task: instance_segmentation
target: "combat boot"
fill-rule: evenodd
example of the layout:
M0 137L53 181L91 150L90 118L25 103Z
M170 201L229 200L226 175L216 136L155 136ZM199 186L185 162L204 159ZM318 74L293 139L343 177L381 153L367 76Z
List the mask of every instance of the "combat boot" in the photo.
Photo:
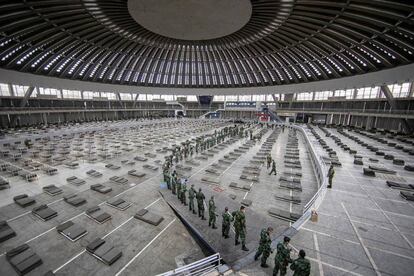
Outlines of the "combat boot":
M249 249L244 245L242 245L242 250L245 251L249 251Z
M202 215L201 220L206 220L204 217L204 215Z
M237 240L235 240L235 244L236 246L240 244L241 243Z
M212 227L213 229L217 229L217 228L214 223Z
M268 265L265 263L266 264L261 264L261 267L266 268L268 268L270 266Z
M225 235L224 238L227 239L229 238L229 235Z

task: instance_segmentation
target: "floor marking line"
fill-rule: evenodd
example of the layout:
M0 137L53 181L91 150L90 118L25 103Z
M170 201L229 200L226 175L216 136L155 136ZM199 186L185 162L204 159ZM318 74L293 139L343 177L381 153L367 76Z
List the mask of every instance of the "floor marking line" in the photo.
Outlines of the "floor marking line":
M74 256L66 262L56 269L52 271L54 272L52 273L55 273L62 269L64 267L68 264L70 263L81 255L85 252L87 251L85 249L83 250Z
M59 267L53 271L55 273L60 270L67 265L84 253L87 250L83 250L77 254ZM102 237L101 239L104 239L116 231L124 225L133 219L134 217L132 216L122 223L115 228L111 231ZM162 198L158 198L158 199L152 202L151 204L144 208L147 208L160 200Z
M324 276L323 267L321 263L321 258L320 254L318 241L316 233L313 233L314 244L316 251L317 261L318 259L319 270L320 276Z
M158 202L158 201L162 199L160 196L159 198L148 205L149 206L144 207L144 209L146 209L150 207L154 204Z
M329 237L339 240L354 244L361 244L359 243L348 239L344 239L330 234L314 230L304 227L300 228L306 231L318 234Z
M25 212L15 217L8 219L7 222L10 222L15 220L26 215L31 213L31 211L26 211L28 212ZM46 205L48 206L61 201L63 200L63 196L62 198L58 199L47 204Z
M341 271L347 273L357 276L362 276L364 275L345 269L331 264L321 261L317 261L319 260L309 257L308 258L308 259L317 263L328 266Z
M161 235L170 227L170 225L176 221L176 218L175 218L159 233L140 251L126 264L115 274L115 276L119 276L134 260L138 257Z
M351 240L345 239L328 234L323 232L317 231L307 228L302 227L301 229L324 236L326 236L332 238L350 243L359 245L359 243ZM391 251L384 249L379 248L374 246L368 245L367 248L372 249L386 253L404 258L411 260L414 260L414 257L411 257L407 255L403 255L399 253ZM409 250L411 249L405 248L401 248L404 249Z
M114 232L116 231L124 225L130 221L135 217L133 216L131 217L119 225L108 233L101 238L104 239L110 235Z
M372 202L373 202L386 218L392 225L395 229L400 235L409 245L412 249L414 248L413 244L411 242L400 230L389 217L381 207L374 199L369 196L368 196ZM361 186L361 190L362 189L367 193L365 189Z
M357 230L354 224L351 220L350 216L343 202L341 202L341 204L356 234L360 242L360 243L364 250L369 260L375 271L378 276L380 276L382 275L379 270L372 257L368 249L364 244L362 239Z

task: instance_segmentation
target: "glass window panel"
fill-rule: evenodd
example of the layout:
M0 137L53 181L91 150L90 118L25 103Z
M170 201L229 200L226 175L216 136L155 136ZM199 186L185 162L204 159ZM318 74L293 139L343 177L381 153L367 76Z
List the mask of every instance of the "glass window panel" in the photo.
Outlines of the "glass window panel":
M224 102L225 98L225 96L223 95L215 95L213 98L213 102Z
M172 95L161 95L161 99L162 98L166 101L173 101L174 100L174 96Z
M252 101L252 95L240 95L239 97L239 101Z
M39 90L38 89L40 95L56 96L58 98L62 97L61 96L60 90L52 88L46 88L40 87Z
M93 99L95 96L95 98L99 98L100 97L100 93L99 92L89 91L84 91L83 93L84 99Z
M146 101L146 94L139 94L138 99L138 101Z
M132 95L129 93L120 93L120 96L121 100L132 100Z
M313 100L313 92L304 92L302 93L298 93L297 96L297 100L300 101L309 101Z
M332 97L333 93L333 91L322 91L318 92L315 92L315 100L326 100L330 97Z
M19 97L23 97L25 94L25 93L28 88L28 86L13 85L13 87L14 95Z
M62 90L63 98L64 98L80 99L81 98L81 94L80 91L76 90L70 90L64 89Z
M12 95L10 93L8 84L0 83L0 96L8 96Z
M236 95L227 95L229 96L224 96L226 97L226 101L237 101L238 100L238 96Z
M198 100L197 101L197 96L193 95L189 95L188 97L187 95L187 101L193 102L197 102Z
M109 92L101 92L101 97L110 99L111 100L115 100L116 98L116 97L115 93Z

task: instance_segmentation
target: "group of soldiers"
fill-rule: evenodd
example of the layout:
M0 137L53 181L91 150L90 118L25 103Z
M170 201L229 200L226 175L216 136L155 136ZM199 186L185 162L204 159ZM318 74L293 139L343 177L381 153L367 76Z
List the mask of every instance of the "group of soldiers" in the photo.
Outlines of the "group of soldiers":
M304 250L300 250L298 258L292 260L290 256L291 248L289 247L290 237L284 237L283 242L279 242L276 247L277 251L274 259L274 263L273 276L275 276L280 272L280 276L286 275L288 265L291 264L290 269L294 271L294 276L306 276L310 275L310 268L311 268L309 260L305 258L306 254ZM259 247L254 257L256 261L261 255L261 267L268 268L267 260L271 253L273 253L271 246L272 241L271 239L271 235L273 231L273 227L269 227L266 229L262 229L260 235Z
M215 145L224 141L226 137L234 137L234 136L254 138L252 130L245 130L241 127L235 126L233 127L226 127L209 136L202 136L197 138L194 145L188 140L174 149L172 154L166 158L163 168L164 181L166 182L168 188L175 194L182 204L189 207L189 211L197 215L202 220L206 220L205 215L205 196L200 187L197 192L193 183L187 191L187 179L183 178L179 179L177 173L173 168L173 162L177 163L187 157L205 150ZM300 250L298 259L293 260L289 257L291 249L288 246L290 239L285 237L284 242L277 245L277 253L275 257L275 266L273 271L273 275L277 275L280 270L280 275L285 275L289 264L291 268L296 276L306 276L310 274L310 263L305 257L306 255L304 251ZM246 224L245 207L241 206L239 210L230 213L226 206L222 214L222 236L227 240L230 236L231 223L233 223L235 234L235 246L241 243L243 251L250 251L246 246ZM266 263L267 259L272 252L271 247L271 234L273 229L270 227L261 231L260 238L259 247L255 256L256 261L261 255L261 267L269 267ZM217 214L214 196L211 196L208 202L209 227L213 229L217 229L216 222ZM270 174L277 174L275 161L269 154L267 157L267 169L271 168ZM195 202L196 200L198 213L196 211ZM187 193L188 195L188 205L187 202Z
M183 205L189 206L189 211L196 215L197 213L195 209L194 199L197 203L198 217L202 220L206 220L205 215L205 196L200 187L198 192L194 189L194 185L193 183L188 191L188 205L186 201L186 190L187 179L178 180L175 170L172 174L170 179L164 178L167 183L167 188L172 190L172 193L177 195L177 197ZM246 251L250 250L246 246L246 230L245 207L241 205L240 210L230 213L227 206L222 214L222 235L225 239L229 238L229 234L231 226L231 222L234 222L235 236L235 245L239 245L241 240L242 250ZM216 207L214 196L211 196L208 202L209 226L217 230L216 221L217 214Z

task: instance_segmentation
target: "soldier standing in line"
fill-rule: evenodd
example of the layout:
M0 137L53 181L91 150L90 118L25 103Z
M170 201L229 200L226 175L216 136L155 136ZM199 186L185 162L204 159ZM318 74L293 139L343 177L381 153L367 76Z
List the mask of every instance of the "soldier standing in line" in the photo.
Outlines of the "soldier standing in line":
M244 251L248 251L249 249L245 246L246 230L246 228L245 207L241 205L240 210L239 210L232 213L233 219L234 217L235 238L235 245L241 244L240 243L238 239L240 237L242 245L242 250Z
M193 212L193 214L196 214L194 204L194 199L196 195L196 192L194 188L194 184L192 184L190 188L188 193L189 195L189 210Z
M268 154L267 157L267 169L269 169L271 165L272 161L272 158L270 154Z
M181 192L181 203L185 205L186 206L187 206L186 199L186 182L187 182L185 179L183 185L182 183Z
M293 262L290 267L290 269L294 271L294 272L293 276L308 276L310 275L311 265L308 259L305 259L306 254L304 250L302 248L299 252L299 257L293 261Z
M273 231L273 227L269 227L266 229L262 229L260 235L259 247L255 255L254 259L257 260L262 254L261 263L261 267L267 268L268 266L266 262L271 253L272 253L271 246L272 241L270 236Z
M280 274L281 276L286 275L287 269L288 264L292 262L291 258L290 257L290 253L291 249L287 248L290 241L290 238L285 236L284 239L283 244L282 242L278 243L277 248L277 252L275 256L275 266L273 272L273 276L277 276L277 275L280 269Z
M329 169L328 174L327 176L329 177L328 182L329 183L327 187L328 188L332 188L332 180L334 176L335 173L333 165L331 164Z
M233 219L233 218L229 212L228 209L228 207L225 207L225 209L222 215L222 235L225 239L229 238L229 234L231 223L231 222Z
M273 172L275 176L276 174L277 176L276 168L276 164L274 160L272 162L272 168L269 174L270 176Z
M204 201L205 197L203 193L201 188L199 188L199 191L196 196L198 208L198 216L201 217L202 220L205 220L204 215Z
M209 226L212 226L213 229L217 229L217 227L215 225L216 219L216 215L215 210L216 208L214 200L214 196L211 196L210 200L209 201Z
M181 188L182 184L181 181L183 180L179 179L179 181L177 178L176 187L176 191L177 197L180 201L181 199Z
M174 194L175 196L176 192L177 177L173 172L173 175L171 177L171 186L172 194Z
M171 189L170 182L169 170L166 163L165 163L163 167L163 178L164 182L166 182L168 190L169 189Z

